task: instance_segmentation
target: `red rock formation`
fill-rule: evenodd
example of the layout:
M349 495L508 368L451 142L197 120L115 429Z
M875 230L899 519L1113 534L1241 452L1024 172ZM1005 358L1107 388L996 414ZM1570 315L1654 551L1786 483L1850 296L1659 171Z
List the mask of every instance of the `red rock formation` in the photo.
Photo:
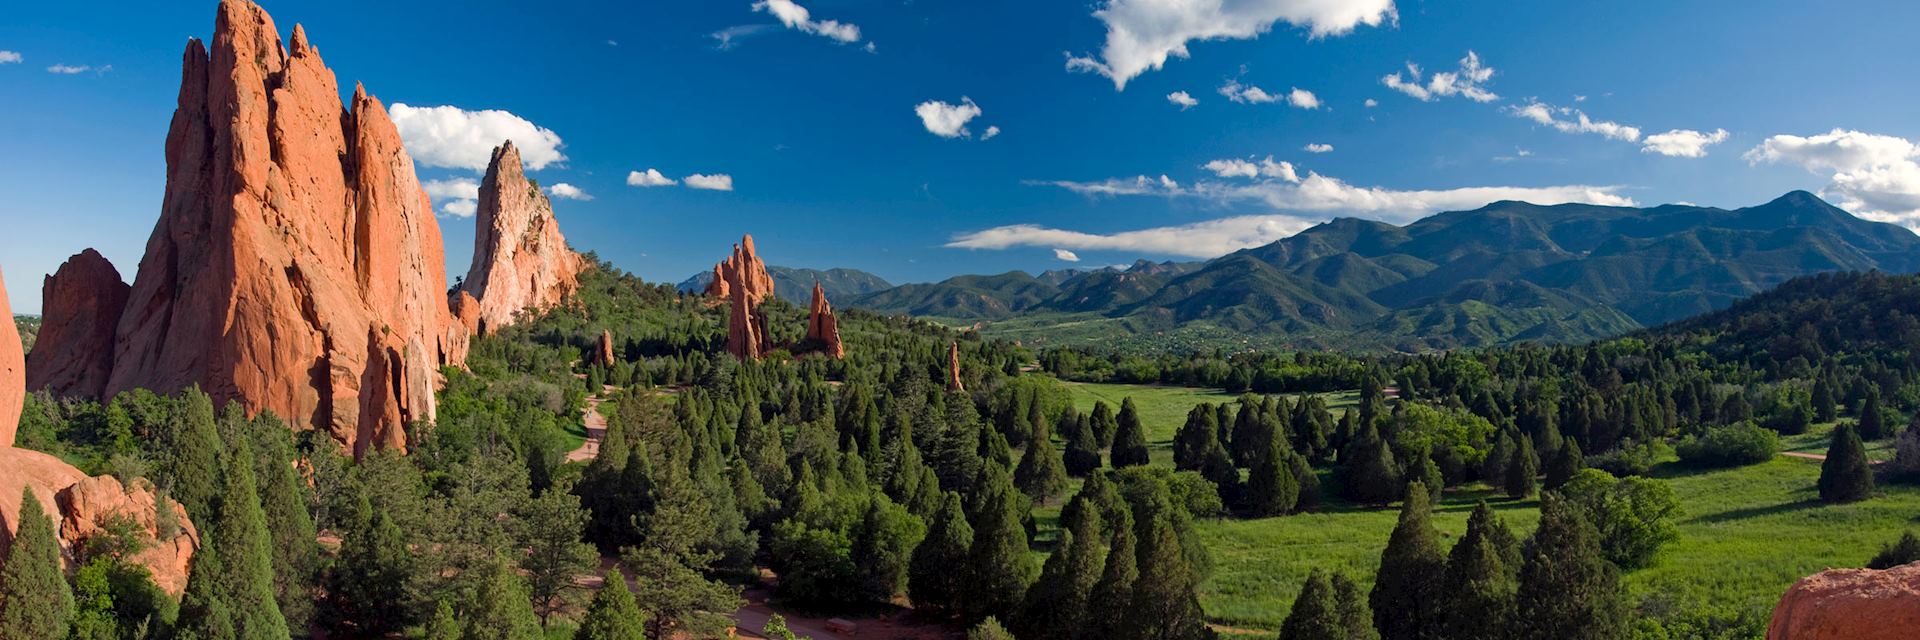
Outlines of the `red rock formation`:
M270 409L301 427L324 429L357 452L372 442L403 444L404 423L435 418L436 363L457 364L464 359L464 340L447 304L442 243L431 206L382 103L357 86L348 109L342 109L335 79L298 25L285 49L269 15L248 0L222 0L210 53L195 39L187 44L177 108L166 143L167 183L164 205L116 332L117 343L106 395L141 386L165 394L197 383L219 402L236 399L251 411Z
M100 397L112 372L116 324L123 311L130 289L110 262L95 250L90 248L71 257L52 275L45 278L43 286L43 323L36 346L27 359L25 388L35 390L46 389L59 396Z
M953 392L964 391L964 386L961 379L960 366L960 358L957 346L957 342L950 343L949 362L949 377L947 383L947 390Z
M519 153L510 140L495 149L480 189L473 260L461 288L479 301L480 331L489 332L513 323L521 310L541 311L553 307L578 288L577 275L584 266L583 258L568 248L557 224L549 198L527 179Z
M732 287L731 292L731 314L728 327L728 339L727 348L729 353L742 360L757 360L763 358L770 349L765 316L750 297L746 287Z
M1785 593L1773 612L1767 635L1770 640L1892 640L1913 638L1920 627L1920 562L1881 571L1866 569L1833 569L1803 578Z
M59 534L64 562L72 569L74 551L84 546L87 539L101 532L110 518L125 516L146 530L155 541L131 560L148 568L157 584L175 597L183 592L193 552L200 546L200 535L180 504L167 500L166 505L173 513L174 531L162 532L154 490L145 480L138 480L129 488L110 476L87 477L78 469L53 456L35 451L10 447L0 449L0 482L0 537L0 557L4 557L18 528L23 489L32 488Z
M715 265L713 277L706 289L706 294L712 297L731 300L735 289L743 289L752 305L756 306L766 298L774 293L774 283L763 262L757 255L752 235L748 234L743 236L742 242L734 246L732 254L724 261Z
M596 347L596 363L605 366L611 366L615 364L615 360L612 337L609 330L603 330L602 334L599 338Z
M0 275L0 317L6 320L0 327L0 447L11 447L14 442L19 418L24 403L26 378L23 351L24 345L14 322L5 288L4 277ZM18 500L19 487L12 489L13 500ZM0 477L10 475L11 468L0 464L0 469L8 469L10 473L0 473ZM0 489L0 494L5 494L5 489ZM5 499L5 495L0 495L0 501Z
M822 352L833 358L844 358L845 351L837 327L837 319L827 299L820 283L816 282L812 295L808 328L806 336L809 341L817 341Z

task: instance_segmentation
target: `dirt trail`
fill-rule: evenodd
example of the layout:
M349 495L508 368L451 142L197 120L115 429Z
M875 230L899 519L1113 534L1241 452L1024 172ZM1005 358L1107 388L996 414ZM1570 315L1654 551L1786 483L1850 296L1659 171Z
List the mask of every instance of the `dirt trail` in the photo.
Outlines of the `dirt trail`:
M1800 458L1818 461L1824 461L1827 457L1823 454L1815 454L1811 453L1787 451L1788 452L1781 452L1780 455L1789 457Z
M587 397L583 420L587 433L587 439L581 446L567 454L566 461L571 462L589 461L597 457L601 441L604 439L607 429L607 419L597 410L604 400L601 394ZM613 388L607 387L608 392Z

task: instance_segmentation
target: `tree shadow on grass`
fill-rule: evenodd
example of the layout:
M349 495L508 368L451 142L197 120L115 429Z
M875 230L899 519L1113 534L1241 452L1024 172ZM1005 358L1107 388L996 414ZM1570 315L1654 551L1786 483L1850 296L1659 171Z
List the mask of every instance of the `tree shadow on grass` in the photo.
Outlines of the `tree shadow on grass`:
M1815 497L1794 502L1732 510L1718 513L1703 515L1690 519L1687 523L1713 524L1786 513L1820 507L1823 503Z

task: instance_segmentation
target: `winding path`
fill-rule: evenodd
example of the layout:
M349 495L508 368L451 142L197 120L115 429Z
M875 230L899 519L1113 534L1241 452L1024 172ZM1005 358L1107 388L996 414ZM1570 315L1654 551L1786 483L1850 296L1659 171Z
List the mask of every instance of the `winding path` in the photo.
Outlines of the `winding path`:
M598 455L600 444L604 438L607 430L607 419L597 410L604 400L599 394L587 397L583 420L587 434L587 440L579 447L567 454L566 461L575 462L592 460Z

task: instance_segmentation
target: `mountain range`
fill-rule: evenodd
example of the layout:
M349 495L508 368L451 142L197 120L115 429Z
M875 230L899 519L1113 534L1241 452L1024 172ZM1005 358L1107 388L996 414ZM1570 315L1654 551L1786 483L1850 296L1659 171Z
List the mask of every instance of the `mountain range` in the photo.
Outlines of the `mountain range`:
M856 269L838 268L824 270L771 266L766 269L775 282L774 296L797 305L805 306L810 302L813 285L818 282L830 300L851 299L866 294L893 288L892 284L876 275ZM687 293L702 293L713 279L712 271L703 271L679 283L676 288Z
M1920 236L1899 226L1860 219L1802 190L1760 205L1733 210L1674 204L1643 208L1571 204L1545 206L1504 200L1474 210L1438 213L1403 226L1351 218L1334 219L1279 241L1198 263L1137 262L1128 268L961 276L930 284L909 284L843 298L846 306L975 324L983 331L1043 344L1128 343L1177 347L1232 343L1412 350L1505 344L1523 341L1570 342L1616 335L1714 310L1798 276L1834 271L1912 272L1920 268Z

